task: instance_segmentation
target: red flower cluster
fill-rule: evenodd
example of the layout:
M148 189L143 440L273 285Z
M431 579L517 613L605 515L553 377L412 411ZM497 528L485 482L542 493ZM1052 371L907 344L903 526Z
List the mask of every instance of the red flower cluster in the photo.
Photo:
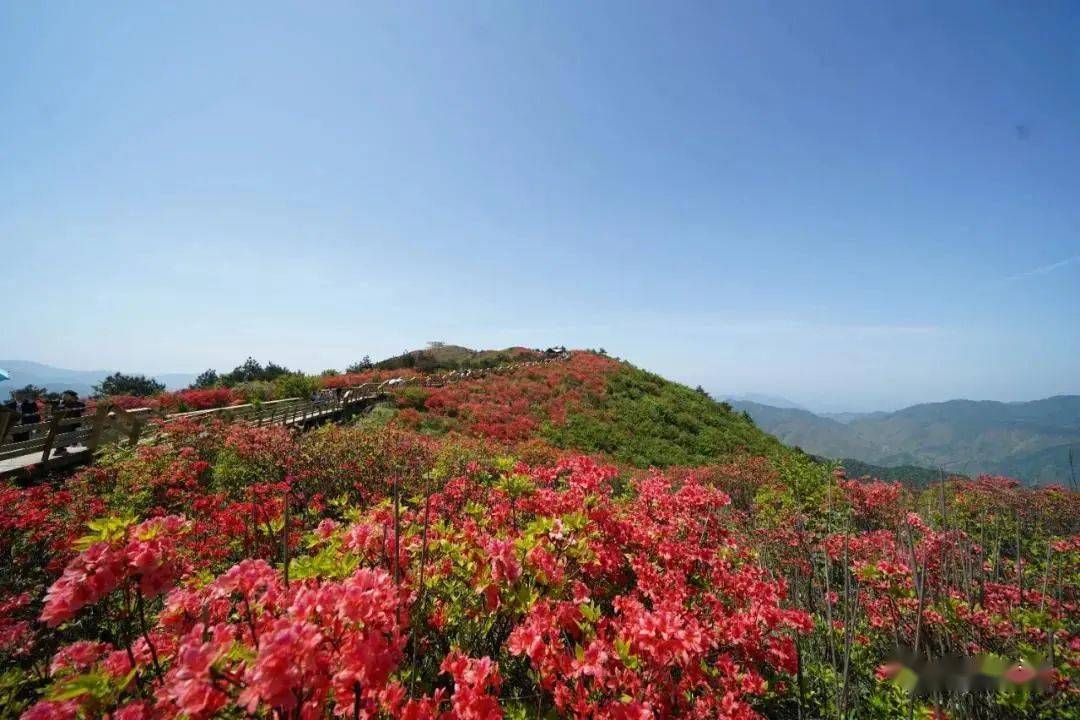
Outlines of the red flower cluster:
M242 403L244 398L240 393L230 388L218 387L205 389L188 389L165 394L158 397L158 406L170 412L194 411L225 407Z
M139 596L139 607L119 599L137 625L145 621L141 606L183 576L154 622L131 645L129 654L100 643L77 643L62 650L52 661L57 674L100 672L118 682L131 671L155 688L150 699L134 697L115 711L161 717L206 718L230 708L255 713L271 709L284 715L308 718L339 715L456 719L502 717L505 673L496 660L452 648L437 667L414 657L420 647L437 647L442 636L458 637L486 616L510 626L502 657L523 656L537 675L535 697L564 714L601 718L688 715L754 717L750 699L765 692L767 678L792 674L796 666L793 636L811 629L807 613L783 607L784 582L773 580L732 542L719 515L728 501L724 493L689 476L676 484L657 472L634 480L632 501L619 500L611 492L617 469L580 457L543 469L520 466L496 475L476 464L398 519L398 540L394 540L394 516L384 504L345 524L323 518L304 544L315 554L295 559L294 581L286 585L281 571L258 559L243 560L208 583L188 571L179 555L194 550L175 541L205 520L163 516L136 525L103 520L46 595L42 620L56 626L114 593ZM28 717L90 710L91 697L74 704L46 700L29 712ZM265 453L249 440L237 447L244 453ZM411 617L421 624L410 632Z
M168 588L180 573L174 545L176 536L188 528L185 520L177 515L151 519L129 528L120 528L116 539L109 537L117 528L101 527L104 539L93 542L68 565L46 594L41 620L53 627L73 617L82 607L94 604L122 585L136 591L145 597L155 597Z
M459 422L461 429L475 435L503 441L521 441L532 437L543 422L563 424L568 413L587 398L600 396L604 391L606 376L618 368L618 363L606 357L578 352L567 361L531 366L513 373L492 373L477 379L451 383L432 389L424 405L429 414Z
M125 410L140 408L148 408L171 413L192 411L226 407L244 402L242 394L231 388L218 387L205 389L189 389L165 393L150 397L123 395L108 396L104 400Z

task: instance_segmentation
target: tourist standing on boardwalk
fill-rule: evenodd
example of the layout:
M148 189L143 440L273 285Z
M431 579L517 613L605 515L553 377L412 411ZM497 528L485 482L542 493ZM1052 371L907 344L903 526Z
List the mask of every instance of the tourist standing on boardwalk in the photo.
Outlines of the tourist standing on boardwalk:
M70 417L81 417L85 410L86 406L79 398L76 392L72 390L67 390L63 392L61 401L55 410L63 412ZM68 433L73 432L81 427L81 423L75 423L65 428L63 432ZM57 448L56 453L59 456L67 454L67 446Z
M11 391L9 400L5 401L3 406L4 410L12 414L17 417L12 419L11 424L16 426L21 423L21 411L19 406L22 398L20 391ZM0 438L0 442L3 442L3 438ZM15 441L14 436L11 440Z
M41 417L37 402L29 393L23 393L18 401L19 411L21 415L21 425L33 425L41 422ZM13 441L17 442L30 439L30 432L13 433Z

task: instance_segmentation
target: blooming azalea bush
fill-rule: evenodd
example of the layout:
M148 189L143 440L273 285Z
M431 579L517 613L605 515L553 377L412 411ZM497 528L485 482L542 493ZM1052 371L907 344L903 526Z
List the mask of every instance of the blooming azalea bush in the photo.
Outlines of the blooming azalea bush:
M174 413L227 407L245 402L244 394L233 388L218 387L206 389L189 389L165 393L150 397L123 395L114 395L95 399L92 404L106 402L126 410L141 408L147 408L168 413Z
M575 354L568 361L529 366L515 373L491 373L473 381L450 383L431 389L422 404L426 413L456 421L455 425L468 433L504 441L521 441L535 435L543 423L565 424L568 412L603 393L607 375L615 371L620 364L606 357L590 354ZM403 387L399 395L408 391Z
M376 369L372 368L361 372L340 374L321 378L321 383L324 388L346 388L359 386L371 383L379 384L394 379L411 380L421 378L421 373L412 369L403 368L394 370Z
M295 555L275 561L273 548L253 548L262 558L241 560L214 577L206 575L198 546L182 540L204 520L205 509L192 506L193 520L167 514L138 523L124 518L97 520L44 598L39 620L45 627L73 629L92 610L120 631L66 646L55 655L44 698L26 711L29 718L112 712L135 716L204 717L235 710L305 717L339 715L465 718L499 718L510 709L539 708L590 717L639 717L722 712L732 717L753 717L752 699L764 695L768 679L790 676L796 668L794 637L812 627L806 612L781 606L786 590L729 537L723 520L727 498L719 489L689 479L676 485L657 472L634 479L625 498L614 494L615 468L577 457L546 468L476 464L419 498L394 503L385 496L365 511L339 505L308 532L280 527L282 540Z
M244 399L238 392L231 388L216 387L204 389L188 389L166 394L159 397L159 406L170 412L179 412L203 410L225 407L242 403Z
M421 393L399 394L390 425L327 426L304 434L214 421L169 423L153 444L110 448L96 464L50 485L0 488L0 660L0 718L206 718L210 717L523 718L1077 717L1080 664L1080 498L1060 488L1027 489L1003 478L951 479L921 490L845 476L796 452L746 456L748 429L722 412L697 425L679 415L680 391L649 395L656 382L598 355L466 378L460 387L430 382ZM609 458L583 455L564 443L606 414L630 411L648 442L612 444ZM965 694L932 682L926 665L953 655L977 658L982 691ZM625 458L696 458L706 445L734 449L711 464L649 468ZM662 438L647 429L664 417L681 426Z

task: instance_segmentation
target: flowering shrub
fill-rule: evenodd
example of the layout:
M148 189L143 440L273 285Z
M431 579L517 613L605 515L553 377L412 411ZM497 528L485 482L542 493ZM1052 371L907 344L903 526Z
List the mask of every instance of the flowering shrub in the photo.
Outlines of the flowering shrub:
M220 388L198 389L183 390L159 396L159 406L171 412L194 411L225 407L243 402L242 396L231 388Z
M89 523L93 533L77 541L76 546L86 547L68 565L46 594L40 620L53 627L72 618L84 606L95 604L119 588L123 588L126 604L134 597L141 603L144 596L152 598L162 593L180 575L175 546L176 536L188 529L185 520L175 515L150 519L132 527L129 521L112 518Z
M525 440L535 434L544 421L563 425L570 410L578 407L590 397L595 397L604 392L606 375L618 368L618 363L602 356L589 354L575 354L569 361L531 366L514 373L491 373L472 381L449 383L431 390L424 403L424 409L433 415L456 420L461 428L469 433L505 441Z
M362 372L354 373L348 373L320 378L324 388L343 388L354 387L370 383L382 383L395 378L410 379L421 377L420 373L411 369L385 370L371 369Z
M183 717L521 718L1074 717L1079 698L1080 496L1058 488L1027 489L1005 479L951 480L918 492L895 484L851 480L796 452L747 458L743 441L716 440L713 464L658 470L557 449L541 439L552 426L580 430L583 413L598 419L638 391L659 415L679 419L681 390L648 395L655 383L597 355L426 387L415 427L325 427L303 434L215 421L169 423L154 445L112 449L96 464L54 485L0 490L0 717L149 719ZM925 662L951 655L976 656L995 692L960 694L917 679ZM667 436L669 458L687 452L674 428ZM714 424L686 425L707 434L728 426L719 414ZM447 423L450 432L431 434L433 417ZM627 457L659 447L623 445Z
M244 402L245 398L239 391L229 388L212 388L208 389L190 389L161 394L153 397L143 397L116 395L99 399L95 402L107 402L126 410L141 408L148 408L173 413L226 407Z
M114 395L104 398L99 398L95 404L102 402L107 402L120 408L126 410L145 408L157 409L160 405L158 399L153 397L145 397L125 395Z

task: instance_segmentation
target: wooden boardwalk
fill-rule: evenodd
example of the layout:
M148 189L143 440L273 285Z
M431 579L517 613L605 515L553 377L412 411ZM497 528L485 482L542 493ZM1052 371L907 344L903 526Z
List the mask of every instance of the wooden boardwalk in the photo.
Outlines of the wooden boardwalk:
M161 426L184 421L195 422L217 419L260 426L278 425L304 429L325 422L347 419L387 396L386 383L365 385L344 389L339 393L327 392L314 399L293 398L167 415L146 408L125 410L106 402L98 404L93 412L79 416L67 411L56 411L46 421L31 425L18 425L18 415L7 410L0 410L0 477L40 475L91 461L95 450L104 444L122 442L132 445L152 440Z
M31 425L19 425L19 414L0 408L0 478L13 477L24 479L65 469L92 461L95 451L104 444L121 442L130 445L152 441L162 424L219 419L232 422L242 422L257 426L276 425L301 429L324 423L347 419L369 408L377 401L388 397L391 390L407 385L435 387L527 367L568 360L571 353L563 351L538 360L508 363L494 367L451 371L407 378L396 377L382 382L324 391L314 399L292 398L167 415L147 408L125 410L106 401L99 403L88 414L74 415L68 411L56 411L43 422ZM57 453L62 447L66 452Z

